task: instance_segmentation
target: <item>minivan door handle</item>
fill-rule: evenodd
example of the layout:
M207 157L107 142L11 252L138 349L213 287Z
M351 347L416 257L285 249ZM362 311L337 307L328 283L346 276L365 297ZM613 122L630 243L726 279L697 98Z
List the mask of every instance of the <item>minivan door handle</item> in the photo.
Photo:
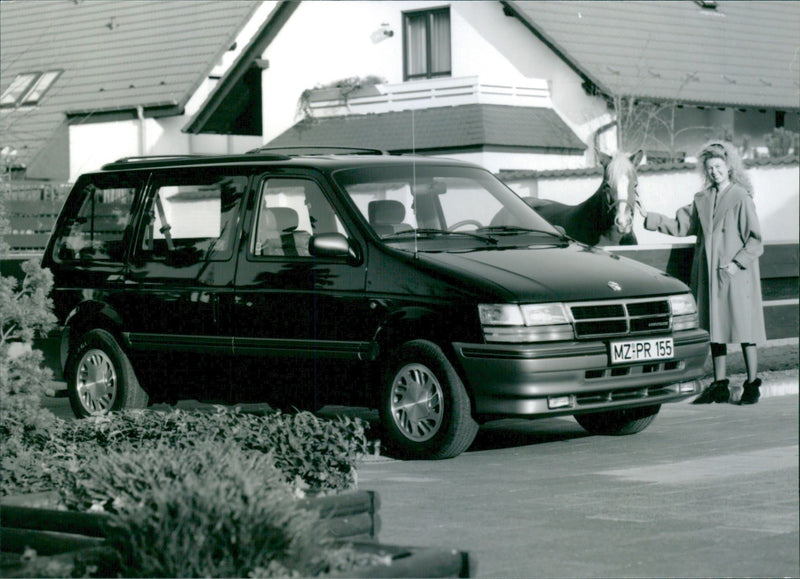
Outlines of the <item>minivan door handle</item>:
M215 325L218 324L219 318L219 295L215 292L211 297L212 316L212 320Z

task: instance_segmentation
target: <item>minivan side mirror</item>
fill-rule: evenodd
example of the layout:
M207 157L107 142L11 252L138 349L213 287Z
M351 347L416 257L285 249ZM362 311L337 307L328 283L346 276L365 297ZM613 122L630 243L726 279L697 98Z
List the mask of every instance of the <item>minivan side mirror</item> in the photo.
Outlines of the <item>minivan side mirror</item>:
M350 264L357 264L360 260L359 256L355 248L345 236L339 233L321 233L312 236L309 241L309 253L313 256L323 258L345 258Z
M553 227L563 236L567 236L566 231L564 227L560 225L553 225Z

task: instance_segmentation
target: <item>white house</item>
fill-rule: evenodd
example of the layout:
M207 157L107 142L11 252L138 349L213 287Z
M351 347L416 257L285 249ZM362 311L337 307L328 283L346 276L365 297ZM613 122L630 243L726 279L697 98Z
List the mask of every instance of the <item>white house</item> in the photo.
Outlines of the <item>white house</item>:
M39 0L32 2L0 2L0 91L0 148L5 168L24 170L28 178L67 181L121 156L242 152L263 144L274 146L336 145L462 157L497 172L578 168L594 165L594 149L616 150L618 105L628 98L645 107L661 107L660 115L652 116L643 144L652 160L667 150L691 157L699 143L720 130L763 150L768 136L777 126L797 134L800 108L797 52L800 3L757 1L555 2L511 1L257 1L95 0L91 1ZM312 122L297 115L301 103L312 114ZM339 82L338 91L311 90Z
M493 170L574 168L593 164L595 147L610 151L617 148L616 107L629 99L649 111L648 128L641 140L653 159L669 151L672 157L687 158L710 136L729 135L756 150L765 148L767 136L778 126L797 133L800 108L796 31L800 22L800 4L781 2L531 2L462 1L300 2L280 30L266 29L269 39L258 44L258 58L267 64L262 73L262 136L271 146L345 145L456 156L476 161ZM213 94L200 115L186 127L191 133L208 131L217 103ZM232 90L239 78L234 73L216 89L221 94ZM304 122L297 114L301 101L316 122Z

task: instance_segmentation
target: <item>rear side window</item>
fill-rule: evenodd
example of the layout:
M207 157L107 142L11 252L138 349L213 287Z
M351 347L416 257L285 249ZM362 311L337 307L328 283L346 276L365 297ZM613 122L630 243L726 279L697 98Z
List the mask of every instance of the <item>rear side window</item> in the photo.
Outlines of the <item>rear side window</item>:
M154 176L144 211L145 218L143 235L138 245L139 258L182 263L186 265L209 260L227 260L232 256L237 217L240 201L248 186L248 177L223 171L205 169L189 171L177 171Z
M56 234L55 257L57 261L86 261L119 262L125 258L125 238L132 220L134 202L143 185L143 176L109 175L85 176L76 184L65 209L66 216Z

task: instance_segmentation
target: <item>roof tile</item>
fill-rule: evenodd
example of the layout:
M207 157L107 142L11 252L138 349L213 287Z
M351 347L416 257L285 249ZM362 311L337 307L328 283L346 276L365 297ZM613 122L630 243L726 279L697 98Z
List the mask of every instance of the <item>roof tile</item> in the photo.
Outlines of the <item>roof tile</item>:
M526 0L507 2L540 36L559 50L605 92L615 96L624 95L661 100L679 100L687 103L774 108L800 110L800 61L797 56L800 45L800 1L718 1L716 10L702 9L693 1L544 1Z
M89 2L68 2L64 0L39 0L19 2L0 2L0 90L5 90L18 73L60 69L65 71L36 108L24 107L0 112L1 145L10 145L17 149L19 161L29 165L64 121L64 113L76 110L88 113L170 103L182 107L215 65L258 5L255 1L218 2L213 0L171 1L137 0L93 0Z
M351 146L378 149L394 152L421 151L453 148L498 146L581 151L587 148L551 108L539 108L473 104L459 106L313 119L300 122L271 141L270 147L317 146Z

